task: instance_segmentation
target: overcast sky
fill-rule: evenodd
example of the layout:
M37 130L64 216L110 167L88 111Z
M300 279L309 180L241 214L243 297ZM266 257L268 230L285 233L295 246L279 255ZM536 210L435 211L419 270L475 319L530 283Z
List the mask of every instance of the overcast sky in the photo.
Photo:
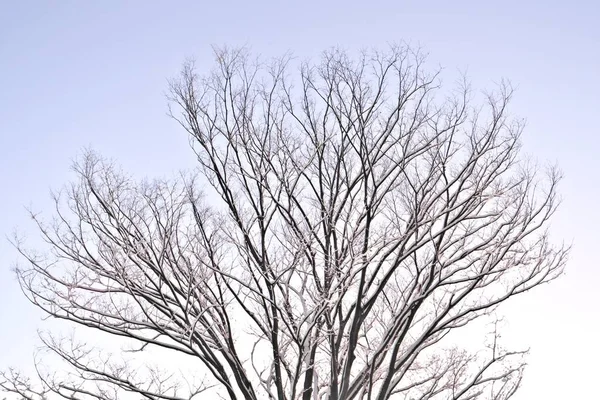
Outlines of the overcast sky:
M532 347L523 389L516 399L598 399L597 377L600 342L597 337L600 326L600 273L597 254L600 244L600 140L597 117L600 107L600 6L598 1L441 1L323 1L83 1L18 1L2 1L0 18L0 235L0 367L30 365L38 328L45 326L34 308L25 301L10 270L19 257L5 239L15 228L35 239L35 233L25 211L25 205L48 214L51 210L49 188L59 188L71 179L69 164L87 146L119 162L126 170L140 176L166 175L194 164L185 134L166 115L166 79L175 75L185 58L194 56L201 71L212 64L211 45L248 45L257 53L273 57L289 50L299 57L313 57L334 44L352 50L403 41L421 46L429 52L431 66L442 65L450 76L457 71L467 71L475 87L483 89L507 77L517 89L512 112L527 119L525 151L542 161L558 162L566 176L561 188L563 203L550 228L554 238L575 243L565 277L518 300L518 306L510 305L507 334L514 343Z

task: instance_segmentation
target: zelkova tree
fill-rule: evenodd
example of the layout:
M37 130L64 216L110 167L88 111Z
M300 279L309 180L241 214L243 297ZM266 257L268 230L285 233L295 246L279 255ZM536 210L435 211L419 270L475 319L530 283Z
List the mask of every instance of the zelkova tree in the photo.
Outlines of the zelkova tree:
M66 362L64 373L39 371L39 387L12 369L3 374L3 389L34 399L58 396L73 399L139 398L172 400L198 398L298 400L403 399L510 399L521 383L525 352L503 348L493 321L502 302L560 276L569 249L550 245L546 226L557 206L558 172L552 167L542 173L518 154L523 122L506 115L512 89L506 84L477 101L465 83L450 91L441 88L438 74L426 72L422 54L400 45L385 52L365 52L354 58L339 50L327 51L319 61L292 67L296 60L285 58L267 63L252 60L246 51L218 50L215 71L201 78L190 62L170 85L170 114L188 133L199 164L198 176L139 183L92 153L74 166L79 180L56 196L56 216L49 224L32 215L51 250L44 258L16 243L27 263L16 271L26 297L50 316L111 335L129 345L129 350L111 356L74 339L42 336L46 349ZM153 367L146 355L155 351L196 373ZM487 320L486 332L475 330L481 346L460 346L460 333L479 323Z

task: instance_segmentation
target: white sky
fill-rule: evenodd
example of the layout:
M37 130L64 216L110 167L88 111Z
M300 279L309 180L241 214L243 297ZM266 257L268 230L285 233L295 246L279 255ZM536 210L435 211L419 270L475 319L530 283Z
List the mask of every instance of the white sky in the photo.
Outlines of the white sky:
M561 188L564 202L552 225L553 236L575 244L565 277L510 304L506 339L532 348L523 389L516 399L598 398L595 385L600 343L597 339L600 322L600 274L596 255L600 242L600 186L600 136L595 118L600 108L600 27L600 5L593 1L417 1L247 1L209 2L107 1L5 1L0 12L0 235L10 235L14 227L35 236L23 206L51 214L49 190L68 182L70 162L87 146L121 163L126 170L141 176L167 175L194 163L185 135L166 115L166 79L176 74L185 57L196 56L200 68L211 66L211 44L250 45L255 52L272 57L291 49L299 57L314 56L333 44L352 50L404 40L421 45L431 54L430 63L443 65L449 74L466 69L476 88L490 87L501 78L509 78L518 89L512 110L529 121L525 136L525 150L539 159L559 163L566 176ZM18 256L6 240L0 240L0 367L30 364L38 327L44 327L34 307L26 303L10 270Z

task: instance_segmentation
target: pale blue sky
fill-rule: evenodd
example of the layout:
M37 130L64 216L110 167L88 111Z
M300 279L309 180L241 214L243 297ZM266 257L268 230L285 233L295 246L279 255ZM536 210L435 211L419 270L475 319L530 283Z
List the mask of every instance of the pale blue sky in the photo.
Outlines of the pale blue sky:
M597 398L596 385L600 344L597 339L600 326L600 275L596 254L600 245L600 156L600 139L596 115L600 109L600 5L595 1L363 1L235 1L216 3L197 1L22 1L3 1L0 10L0 235L8 235L14 227L34 235L23 206L32 204L36 210L50 211L49 190L68 182L70 161L88 146L119 161L125 169L141 175L167 174L194 163L184 134L166 115L166 79L176 74L185 57L196 56L199 67L211 66L211 44L249 45L257 52L270 57L291 50L300 57L313 56L332 45L353 49L401 41L422 45L431 55L431 63L444 65L448 71L467 70L476 88L489 87L501 78L509 78L518 89L512 110L529 121L525 137L526 151L542 160L558 161L566 176L561 189L565 201L551 228L555 237L576 243L565 278L524 298L517 311L510 314L510 330L520 343L531 345L530 367L520 399ZM0 368L10 364L30 363L39 318L34 308L25 302L9 269L18 257L5 239L0 244Z

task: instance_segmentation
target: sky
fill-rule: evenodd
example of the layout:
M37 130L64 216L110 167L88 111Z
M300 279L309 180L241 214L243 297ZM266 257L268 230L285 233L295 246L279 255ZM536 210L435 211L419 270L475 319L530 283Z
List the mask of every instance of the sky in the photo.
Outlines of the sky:
M331 45L353 50L404 41L424 48L430 55L430 64L443 66L449 75L466 70L475 88L487 89L505 77L518 89L511 110L528 120L524 138L525 152L542 161L557 162L566 176L560 188L563 202L550 228L553 238L575 244L564 277L525 296L509 306L507 335L515 342L532 348L523 388L515 399L597 398L597 361L600 357L600 300L598 256L600 216L600 137L596 115L600 107L600 3L593 1L404 1L400 0L342 1L132 1L22 1L2 2L0 17L0 367L31 365L37 330L48 326L22 295L11 269L20 258L7 240L16 228L35 243L35 234L25 207L51 215L50 189L58 189L74 177L69 169L73 160L87 147L117 161L125 170L141 177L164 176L194 165L185 133L167 116L167 79L176 75L185 59L195 57L200 71L213 65L211 45L249 46L253 52L269 57L291 51L298 57L316 57Z

